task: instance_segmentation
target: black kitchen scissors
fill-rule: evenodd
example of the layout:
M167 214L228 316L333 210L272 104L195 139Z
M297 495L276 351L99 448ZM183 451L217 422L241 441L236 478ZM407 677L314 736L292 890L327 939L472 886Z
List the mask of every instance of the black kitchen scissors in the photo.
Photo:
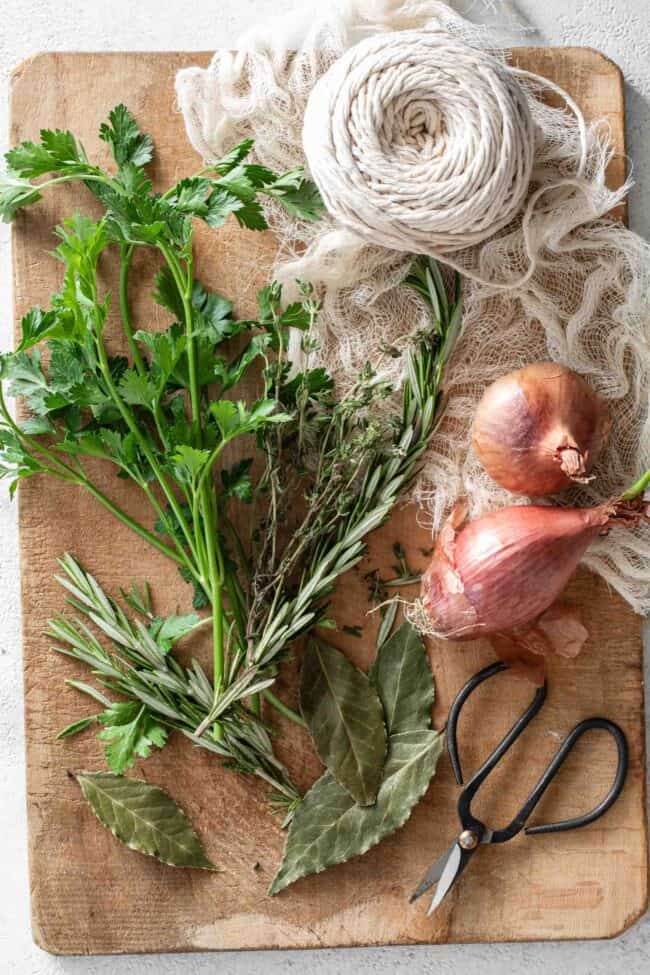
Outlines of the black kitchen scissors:
M507 827L502 829L492 830L471 814L472 801L480 787L542 707L546 698L547 690L546 682L536 693L531 703L464 788L459 797L457 806L461 832L450 848L433 863L410 898L411 903L437 885L428 913L432 913L454 885L480 845L504 843L518 835L524 828L527 835L567 831L588 825L603 816L619 797L625 782L628 766L628 748L625 734L617 724L604 718L595 717L584 720L574 727L566 738L519 811ZM526 827L526 822L565 760L583 734L592 729L602 729L612 736L617 746L618 764L613 785L601 802L588 813L564 821ZM509 668L507 663L499 662L486 667L469 680L459 693L451 706L447 728L448 751L457 783L462 786L463 780L457 745L457 725L462 706L474 690L487 679Z

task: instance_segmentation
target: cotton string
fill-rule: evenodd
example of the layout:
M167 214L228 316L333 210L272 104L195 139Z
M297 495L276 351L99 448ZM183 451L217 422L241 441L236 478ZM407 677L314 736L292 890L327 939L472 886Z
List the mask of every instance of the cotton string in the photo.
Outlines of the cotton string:
M463 43L444 31L406 31L373 36L351 48L315 85L307 103L302 140L308 165L331 214L344 226L373 244L411 253L449 252L478 244L508 225L520 210L528 192L537 138L526 92L508 67L486 52Z

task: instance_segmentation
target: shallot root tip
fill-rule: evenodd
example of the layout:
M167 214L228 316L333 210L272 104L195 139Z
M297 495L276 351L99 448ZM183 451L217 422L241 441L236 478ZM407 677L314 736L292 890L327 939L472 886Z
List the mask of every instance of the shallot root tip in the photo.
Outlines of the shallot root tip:
M556 455L562 470L568 478L579 483L588 483L593 480L593 476L588 476L587 469L586 457L579 448L573 446L557 447Z
M632 499L620 499L613 502L610 506L610 512L609 519L611 523L623 524L627 527L633 527L646 521L650 521L650 500L640 496Z

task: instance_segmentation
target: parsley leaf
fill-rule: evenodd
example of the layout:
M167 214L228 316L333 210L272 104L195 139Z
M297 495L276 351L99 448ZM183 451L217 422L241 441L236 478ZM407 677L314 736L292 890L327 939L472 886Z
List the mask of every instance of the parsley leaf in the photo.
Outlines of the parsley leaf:
M239 225L253 231L263 231L269 228L260 203L256 201L251 201L234 210L234 215Z
M333 388L333 381L329 373L323 367L316 367L315 369L295 374L290 381L283 383L280 392L282 404L294 409L299 392L304 391L311 397L331 392Z
M175 643L194 630L201 621L199 616L195 614L176 615L174 614L164 619L156 617L151 624L149 629L152 637L160 648L166 653L170 651Z
M59 318L53 310L44 312L36 305L21 320L21 339L16 348L17 353L26 351L45 339L56 337L63 338L68 336L68 323L65 318Z
M273 198L278 199L289 213L297 217L310 221L316 221L320 219L325 211L325 206L317 186L310 180L306 178L302 169L298 168L279 177L271 184L265 187L264 192Z
M5 172L0 174L0 216L4 222L10 223L14 218L18 209L31 204L42 198L40 192L18 173L10 168Z
M29 408L39 415L47 412L45 401L50 393L46 377L41 366L41 355L40 350L36 348L31 353L19 352L7 357L4 362L3 376L11 381L8 389L10 396L23 396Z
M158 401L162 395L168 382L172 376L179 361L185 352L187 343L187 338L181 326L177 322L163 333L140 331L136 332L134 337L137 341L146 346L150 354L150 374L147 381L154 394L152 402Z
M130 405L144 407L152 411L158 396L158 391L156 385L148 375L139 373L134 369L127 369L122 376L119 387L122 398Z
M288 414L276 411L278 404L274 399L263 399L257 401L249 411L245 403L241 401L236 403L229 400L220 400L210 405L210 412L216 423L224 440L230 439L236 435L251 433L256 431L266 424L275 424L288 422L291 418Z
M222 176L226 175L238 166L250 153L254 144L254 140L249 138L234 147L220 160L210 165L210 169Z
M25 448L19 436L12 430L0 426L0 480L5 479L9 480L9 487L10 497L13 498L20 479L39 473L42 469L36 458L29 454Z
M270 343L271 339L269 335L264 333L258 333L252 338L238 357L234 360L230 366L223 365L219 371L219 378L221 382L221 394L229 390L239 382L255 359L263 355L266 348Z
M193 214L204 218L208 211L208 199L212 186L211 180L200 177L182 179L175 187L173 192L165 197L167 202L177 210L183 213Z
M125 194L132 196L145 196L151 193L153 187L144 170L132 162L127 162L121 166L118 174L117 179ZM112 199L115 204L115 196L108 196L109 206Z
M201 450L188 445L179 445L171 458L176 474L181 482L190 485L194 484L204 469L206 464L210 458L210 450Z
M222 469L221 476L224 492L227 497L235 497L246 503L252 502L253 494L252 482L249 473L252 463L252 458L247 458L241 460L228 469Z
M136 757L146 758L150 756L153 747L163 748L166 743L168 733L166 728L158 723L145 707L137 701L115 702L97 718L105 726L97 735L98 739L107 742L104 752L109 768L118 774L133 766Z
M41 139L40 143L25 141L6 153L5 158L9 168L24 178L35 178L49 173L80 172L88 168L88 160L83 148L69 131L43 129L40 134Z
M208 199L205 213L201 215L207 224L213 229L217 229L224 225L229 216L244 207L245 203L238 197L224 188L218 188L213 191Z
M111 145L116 162L120 168L129 162L139 167L149 163L153 157L153 143L150 137L140 131L134 117L124 104L118 104L109 114L108 121L100 126L99 135L101 139Z

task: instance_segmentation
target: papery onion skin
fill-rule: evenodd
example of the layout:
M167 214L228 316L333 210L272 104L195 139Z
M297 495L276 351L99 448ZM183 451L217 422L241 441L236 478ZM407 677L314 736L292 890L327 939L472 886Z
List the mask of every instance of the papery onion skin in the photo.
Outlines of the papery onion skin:
M488 387L477 409L472 432L472 445L491 478L511 492L537 497L560 492L576 481L582 482L586 480L608 436L611 424L603 401L581 376L557 363L539 362L503 376Z
M461 515L457 510L441 533L430 565L422 578L422 603L436 635L447 639L466 640L524 626L536 619L556 601L573 574L590 543L605 530L616 511L616 505L607 504L589 509L556 508L534 505L511 506L496 511L463 525Z

